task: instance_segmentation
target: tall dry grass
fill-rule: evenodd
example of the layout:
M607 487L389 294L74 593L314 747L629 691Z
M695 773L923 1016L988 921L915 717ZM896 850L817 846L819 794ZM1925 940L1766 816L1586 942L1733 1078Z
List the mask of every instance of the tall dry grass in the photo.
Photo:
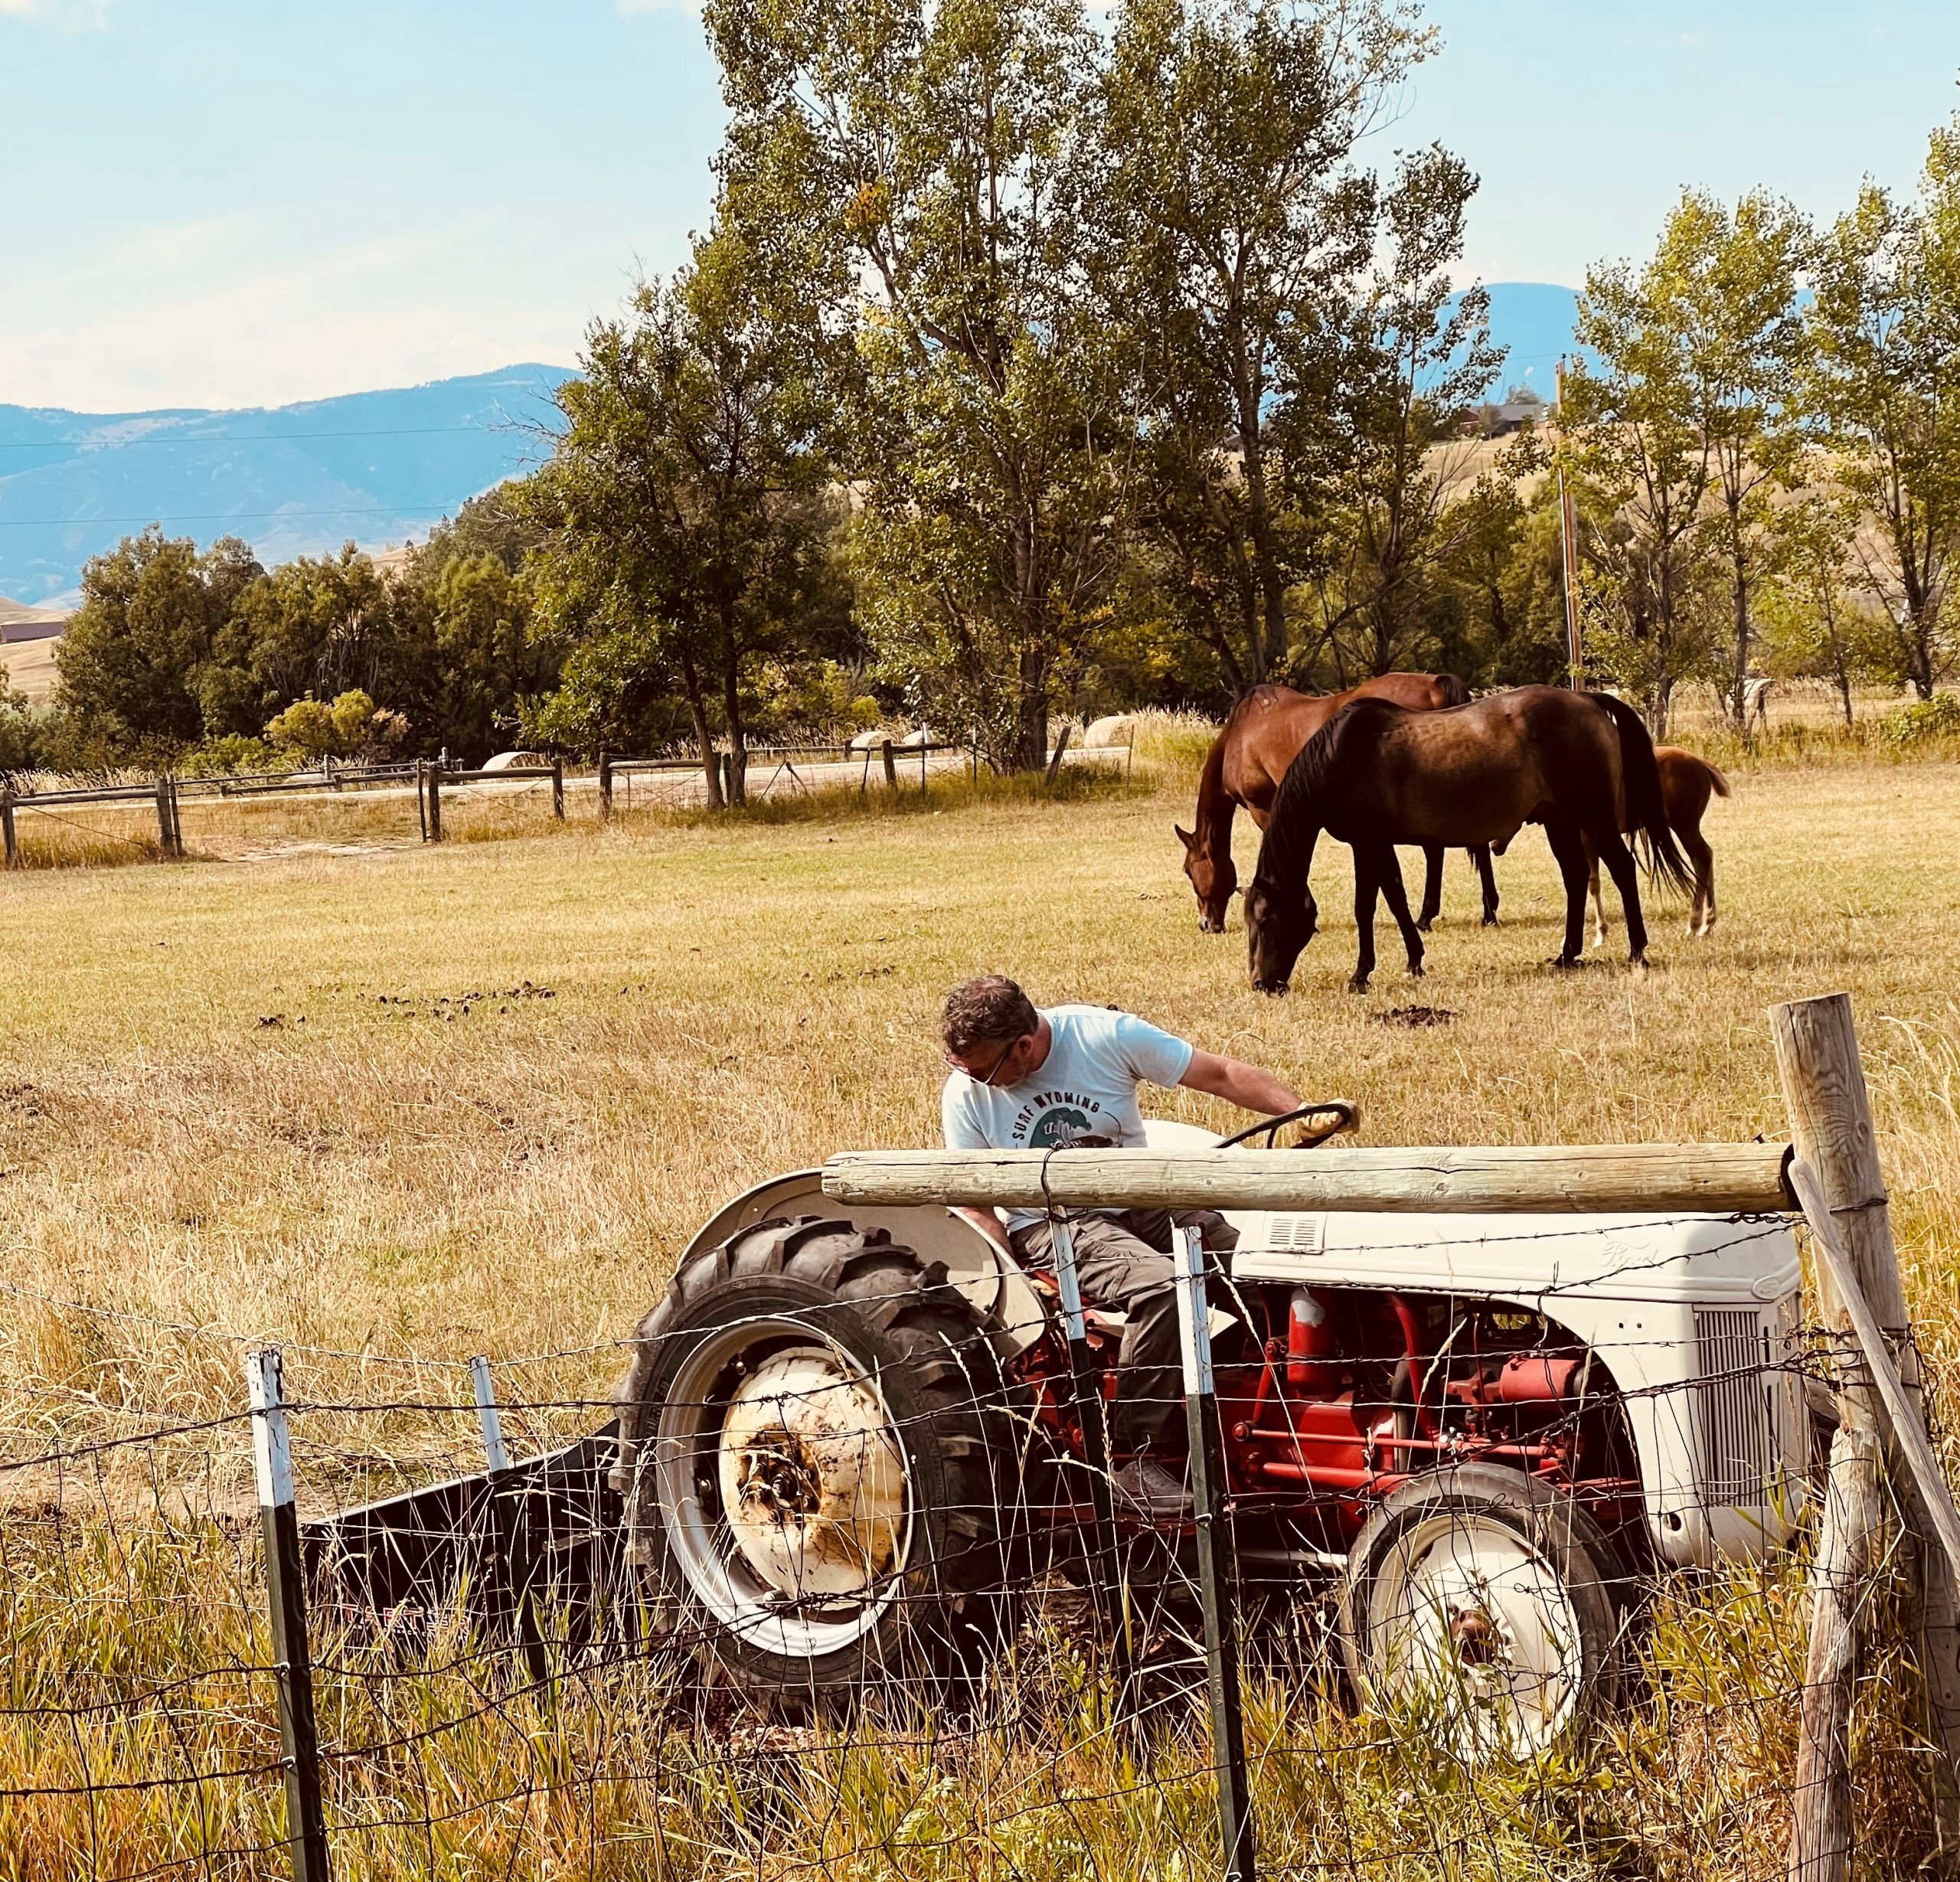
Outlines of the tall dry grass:
M1943 765L1763 769L1710 812L1723 914L1710 943L1690 945L1663 907L1653 975L1635 980L1609 957L1577 975L1551 975L1558 903L1543 846L1527 835L1500 864L1504 925L1479 931L1469 871L1452 858L1429 977L1350 998L1342 851L1321 863L1324 930L1285 1003L1250 993L1240 936L1200 936L1174 839L1203 729L1145 728L1132 783L847 801L717 818L661 812L521 840L11 877L0 884L0 1463L8 1712L0 1709L0 1789L67 1786L75 1796L0 1799L1 1874L136 1874L192 1850L265 1841L279 1807L272 1779L87 1798L79 1775L262 1760L270 1715L263 1678L241 1673L174 1710L138 1696L192 1666L263 1665L247 1465L238 1423L77 1459L82 1448L171 1423L237 1418L246 1340L291 1341L296 1390L313 1403L467 1403L462 1361L493 1354L524 1446L591 1426L635 1324L695 1226L730 1192L844 1146L931 1142L939 1070L932 1018L946 984L987 966L1017 972L1040 998L1109 1000L1364 1105L1370 1141L1466 1142L1742 1137L1782 1128L1762 1009L1772 1000L1844 987L1856 998L1913 1305L1938 1377L1952 1380L1960 1320L1960 1011L1953 1005L1960 860L1960 773ZM877 1750L825 1739L773 1766L687 1750L645 1668L567 1683L550 1715L501 1691L486 1723L427 1739L426 1756L336 1763L336 1807L387 1825L347 1845L358 1874L788 1874L802 1861L840 1875L1187 1876L1215 1866L1199 1727L1180 1724L1148 1789L1054 1674L1013 1738L951 1733ZM1598 1756L1473 1790L1421 1746L1322 1704L1308 1680L1260 1688L1261 1808L1274 1861L1387 1875L1768 1876L1783 1828L1800 1650L1799 1562L1664 1591L1648 1649L1653 1684ZM453 1467L470 1445L468 1416L405 1410L302 1420L302 1496L315 1511ZM1911 1783L1921 1765L1895 1661L1866 1669L1857 1747L1870 1874L1904 1874L1926 1830ZM338 1744L485 1703L461 1673L417 1684L346 1675L327 1701ZM518 1766L603 1778L516 1795ZM1164 1109L1223 1124L1222 1106L1180 1093ZM261 1874L262 1858L212 1859L192 1874ZM1418 1030L1396 1020L1416 1002L1455 1016ZM431 1796L457 1813L423 1831Z

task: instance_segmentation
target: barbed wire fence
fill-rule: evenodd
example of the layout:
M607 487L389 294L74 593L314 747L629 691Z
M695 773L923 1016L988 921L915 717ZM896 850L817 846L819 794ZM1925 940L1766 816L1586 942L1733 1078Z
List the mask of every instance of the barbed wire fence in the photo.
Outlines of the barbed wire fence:
M192 1420L47 1398L6 1446L0 1585L8 1615L0 1873L89 1876L642 1874L1203 1875L1220 1872L1220 1790L1242 1797L1262 1874L1328 1877L1780 1874L1792 1799L1791 1758L1804 1691L1802 1627L1788 1570L1700 1577L1640 1569L1611 1590L1622 1696L1592 1737L1500 1757L1433 1692L1356 1706L1334 1669L1326 1578L1260 1561L1255 1499L1200 1505L1171 1544L1111 1492L1115 1522L1099 1534L1078 1452L1061 1456L1059 1492L1022 1469L987 1507L950 1511L948 1549L886 1579L874 1598L917 1616L856 1639L847 1705L803 1690L760 1693L710 1603L684 1599L637 1551L608 1393L537 1392L531 1382L626 1365L630 1343L501 1362L343 1354L155 1322L147 1330L224 1347L240 1382L236 1411ZM1926 1825L1912 1733L1884 1655L1867 1674L1858 1849L1873 1874L1901 1873ZM1841 1354L1824 1328L1791 1323L1781 1352L1668 1396L1671 1416L1729 1382L1828 1382ZM965 1643L939 1631L949 1591L975 1586L969 1550L1025 1583L968 1612ZM977 1377L973 1410L1000 1429L1031 1429L1027 1390ZM1241 1658L1242 1756L1216 1730L1223 1646ZM1214 1361L1231 1403L1263 1365L1227 1343ZM1210 1602L1191 1531L1210 1518L1220 1544ZM345 1381L380 1367L410 1388L348 1396ZM1387 1376L1400 1349L1351 1361L1356 1376ZM1534 1434L1541 1444L1577 1437L1566 1411ZM1038 1564L1019 1545L1041 1534L1060 1544ZM1309 1519L1338 1499L1320 1492L1295 1505ZM894 1420L901 1449L936 1433ZM1886 1599L1875 1563L1860 1598Z

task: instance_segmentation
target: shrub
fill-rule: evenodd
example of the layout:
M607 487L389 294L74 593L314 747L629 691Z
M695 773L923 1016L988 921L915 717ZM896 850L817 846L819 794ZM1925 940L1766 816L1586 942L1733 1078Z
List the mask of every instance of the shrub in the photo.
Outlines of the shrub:
M1886 714L1880 721L1880 736L1893 744L1913 747L1936 739L1960 737L1960 694L1940 694L1929 700L1918 701Z
M290 753L283 760L266 741L238 734L227 734L208 740L188 753L176 767L181 775L191 777L218 776L291 768Z

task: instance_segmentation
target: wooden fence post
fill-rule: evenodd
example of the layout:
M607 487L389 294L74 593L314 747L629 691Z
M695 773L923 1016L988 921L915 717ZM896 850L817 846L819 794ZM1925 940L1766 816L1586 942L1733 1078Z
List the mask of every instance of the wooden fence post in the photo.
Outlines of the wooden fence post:
M565 809L564 783L564 769L562 756L554 756L551 776L553 812L555 819L562 823L565 818Z
M887 787L895 790L897 787L897 776L893 743L889 737L882 741L880 750L884 774Z
M178 780L172 773L168 779L173 854L178 860L183 859L186 853L181 831L181 809Z
M329 1871L306 1620L304 1575L295 1503L290 1449L283 1394L283 1362L280 1351L275 1348L248 1351L246 1357L258 1492L261 1509L286 1798L286 1837L295 1882L328 1882Z
M18 867L18 848L15 809L15 792L11 783L0 786L0 840L3 840L5 866L9 869Z
M1802 1721L1789 1869L1793 1882L1834 1882L1850 1872L1852 1792L1847 1757L1851 1680L1857 1651L1857 1617L1870 1611L1866 1582L1879 1557L1883 1505L1879 1478L1883 1459L1880 1403L1869 1373L1847 1367L1838 1384L1841 1424L1831 1452L1828 1492L1813 1570L1812 1629ZM1772 1038L1797 1155L1813 1170L1870 1309L1888 1332L1903 1332L1909 1322L1850 1000L1844 994L1776 1005L1770 1011ZM1921 1573L1916 1592L1922 1619L1918 1652L1933 1735L1945 1753L1936 1783L1942 1842L1954 1837L1960 1776L1960 1642L1951 1577ZM1821 1263L1818 1280L1824 1316L1834 1333L1849 1339L1847 1306ZM1917 1495L1902 1473L1896 1473L1902 1502L1927 1554L1932 1536ZM1919 1394L1916 1357L1908 1341L1900 1353L1904 1383L1916 1403Z
M159 851L166 860L174 854L172 841L168 779L160 776L156 780L155 788L155 802L159 832Z
M439 762L429 766L426 773L427 814L426 835L427 841L439 844L442 840L440 791L444 766Z
M600 820L609 822L613 813L612 758L602 749L598 759L598 786Z
M1064 725L1047 764L1044 781L1045 785L1052 787L1056 782L1073 727L1069 725Z

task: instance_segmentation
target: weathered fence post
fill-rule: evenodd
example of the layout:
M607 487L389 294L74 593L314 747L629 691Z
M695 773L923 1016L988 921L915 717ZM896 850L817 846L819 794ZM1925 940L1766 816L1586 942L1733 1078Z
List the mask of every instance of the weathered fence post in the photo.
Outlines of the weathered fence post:
M551 775L553 814L556 820L562 823L565 818L563 760L561 756L554 756Z
M1052 787L1056 782L1073 727L1069 725L1064 725L1047 764L1044 781L1045 785Z
M425 844L428 839L426 802L426 761L418 759L413 761L413 773L420 838Z
M1850 1872L1852 1798L1847 1732L1859 1616L1870 1611L1867 1581L1877 1560L1884 1507L1879 1478L1884 1458L1880 1402L1870 1376L1861 1366L1842 1367L1838 1387L1841 1426L1831 1448L1828 1494L1813 1572L1812 1629L1803 1704L1789 1870L1793 1882L1832 1882ZM1888 1332L1903 1333L1909 1323L1850 1001L1842 994L1778 1005L1770 1010L1772 1037L1796 1153L1813 1171L1870 1308ZM1960 1781L1960 1632L1951 1577L1921 1573L1918 1593L1922 1622L1918 1652L1933 1735L1944 1750L1945 1769L1936 1777L1942 1841L1955 1836L1954 1801ZM1818 1280L1824 1316L1834 1334L1847 1338L1847 1306L1821 1263ZM1903 1473L1896 1473L1901 1499L1920 1538L1922 1563L1933 1537L1918 1497ZM1904 1384L1916 1403L1919 1392L1916 1356L1908 1341L1900 1351Z
M286 1779L287 1840L295 1882L328 1882L328 1861L306 1623L304 1574L294 1498L290 1445L283 1396L283 1358L278 1348L249 1351L246 1358L257 1486L261 1510L279 1724Z
M167 860L173 853L172 836L168 779L159 776L155 784L155 799L159 835L159 849L161 855Z
M612 758L603 749L599 755L597 774L600 818L602 822L609 822L613 814Z
M1198 1561L1225 1882L1254 1882L1254 1835L1245 1746L1236 1633L1235 1556L1227 1508L1221 1430L1215 1395L1206 1284L1207 1256L1198 1229L1176 1230L1178 1299Z
M441 783L444 767L440 761L427 767L426 773L427 813L425 835L427 841L439 844L442 840L441 807Z
M18 846L15 819L14 788L10 783L0 786L0 841L3 841L5 866L9 869L18 867Z
M173 852L177 859L182 859L186 853L182 835L178 783L175 775L172 773L168 779L168 786Z
M888 737L882 740L880 751L884 774L887 787L896 790L897 783L893 742Z

